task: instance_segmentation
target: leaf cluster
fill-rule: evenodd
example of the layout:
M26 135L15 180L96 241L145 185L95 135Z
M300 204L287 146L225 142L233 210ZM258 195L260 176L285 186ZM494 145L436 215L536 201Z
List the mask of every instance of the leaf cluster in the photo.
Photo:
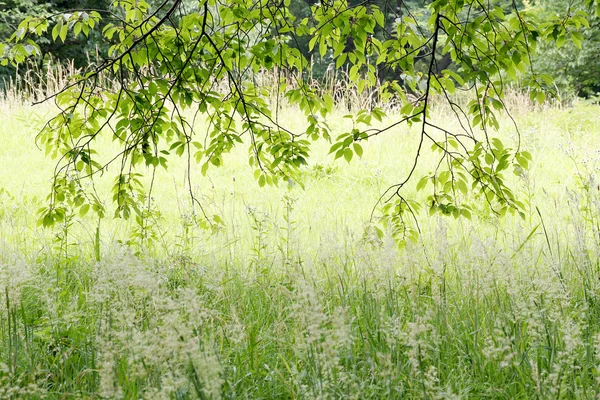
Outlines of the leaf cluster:
M117 216L127 218L141 213L140 200L148 198L139 178L140 167L167 168L169 157L178 156L197 161L203 174L224 164L224 156L236 146L248 145L248 160L259 186L295 180L310 158L311 143L319 139L332 142L330 153L349 162L364 153L361 143L403 124L418 126L418 147L413 155L409 173L384 193L380 200L383 221L401 236L412 236L405 217L420 206L403 196L405 185L411 180L427 147L438 160L438 168L418 182L419 189L431 184L432 194L426 201L430 212L469 217L474 199L482 197L499 215L507 211L522 212L523 206L505 184L504 171L512 169L518 175L532 157L517 144L513 150L491 135L500 128L497 114L507 112L504 100L505 79L528 71L526 83L533 99L543 103L552 78L533 69L532 55L543 40L560 44L566 36L577 45L579 28L586 25L584 14L572 13L541 23L531 10L472 0L431 1L427 7L427 22L403 5L391 25L385 4L369 2L351 3L341 0L314 3L307 17L297 20L290 10L291 0L201 0L193 11L189 11L182 0L167 0L155 6L144 1L119 0L112 3L109 20L99 12L81 10L48 18L30 17L23 20L9 41L0 45L1 63L19 63L40 53L36 39L50 31L53 40L64 42L69 35L89 35L98 28L108 46L107 57L72 77L64 89L49 96L61 110L40 132L39 141L58 161L48 205L41 214L45 225L50 225L69 198L79 199L78 192L89 193L84 182L116 162L119 166L113 190ZM351 130L333 137L327 118L335 108L333 97L309 82L310 63L296 44L303 37L322 57L331 57L331 69L347 69L350 83L360 92L374 92L381 102L394 100L401 105L391 124L384 110L373 105L348 116L353 122ZM433 100L447 103L461 127L453 132L431 121ZM102 135L108 135L119 144L120 152L109 156L110 162L100 162L94 147ZM288 125L278 111L283 100L305 117L306 129ZM105 213L95 195L72 201L75 208L89 204L97 213ZM279 77L273 88L259 85L255 77L269 71ZM402 72L401 79L381 80L380 71L385 68ZM471 97L465 106L456 101L458 92ZM195 118L207 120L206 129L199 133Z

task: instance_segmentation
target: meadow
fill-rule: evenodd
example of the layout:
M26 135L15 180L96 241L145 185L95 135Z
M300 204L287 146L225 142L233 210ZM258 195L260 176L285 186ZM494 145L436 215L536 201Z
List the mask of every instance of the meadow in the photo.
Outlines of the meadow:
M378 196L410 170L417 131L401 126L364 144L364 156L349 163L328 156L328 143L318 144L299 184L259 188L246 162L247 147L233 151L222 167L202 176L198 166L191 171L192 188L187 186L185 161L172 160L168 170L157 172L147 224L87 216L48 230L37 226L37 210L44 205L54 164L34 143L35 135L53 109L10 98L0 103L0 399L407 399L592 399L600 396L600 106L579 102L567 107L534 105L515 95L510 107L519 127L523 148L534 156L527 174L509 179L526 208L525 218L509 214L501 218L481 203L470 220L418 213L421 236L400 249L391 237L370 240L363 235ZM192 207L188 190L192 190L210 214L218 214L224 223L205 229L201 214ZM515 143L517 132L505 116L498 134L506 144ZM451 127L456 124L449 111L440 105L432 114L440 125ZM104 201L110 202L110 178L96 181ZM406 188L405 196L423 200L426 194L415 191L417 179ZM431 171L436 160L424 158L416 176ZM341 110L332 124L341 133L348 123ZM282 110L293 123L297 110ZM105 150L115 146L106 138Z

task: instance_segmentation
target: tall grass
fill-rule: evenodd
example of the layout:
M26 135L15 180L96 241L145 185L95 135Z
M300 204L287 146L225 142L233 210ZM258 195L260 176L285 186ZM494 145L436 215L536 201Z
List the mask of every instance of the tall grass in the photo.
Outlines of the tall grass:
M244 149L226 159L225 166L204 177L192 170L195 192L209 210L222 216L224 224L212 230L203 229L187 195L185 162L175 163L157 178L149 224L87 218L50 231L36 227L36 212L45 198L52 165L32 143L37 129L51 111L50 107L33 108L13 98L0 104L0 166L0 393L2 399L146 398L151 399L312 399L583 398L596 398L600 393L600 198L598 178L600 155L594 145L599 134L598 107L580 103L572 108L534 108L516 95L512 103L525 147L535 156L530 171L512 183L528 208L525 220L510 215L500 219L482 204L470 221L418 215L422 232L419 241L399 250L392 239L370 240L364 234L376 196L408 170L416 132L400 127L366 144L364 158L349 164L330 160L326 144L319 145L303 175L303 186L259 189L243 160ZM455 124L448 111L439 106L433 116L446 127ZM517 136L512 127L498 133L508 143ZM109 182L98 180L98 190L109 198ZM335 125L341 131L346 123L341 109ZM434 165L425 160L420 172L427 173Z

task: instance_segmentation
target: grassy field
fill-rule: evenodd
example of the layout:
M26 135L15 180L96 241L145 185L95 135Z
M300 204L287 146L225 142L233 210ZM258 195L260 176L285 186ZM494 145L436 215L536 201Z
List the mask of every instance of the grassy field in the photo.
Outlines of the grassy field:
M593 399L600 394L600 107L582 104L569 108L534 109L517 99L512 104L524 148L533 154L533 163L526 176L511 178L513 187L527 206L526 219L509 215L499 219L482 204L469 221L419 214L422 236L400 251L391 239L369 243L362 240L374 202L389 184L399 181L410 168L416 133L402 126L366 144L364 157L349 164L327 157L328 144L318 145L300 185L259 189L247 164L245 147L227 158L224 168L211 170L206 178L193 169L192 188L210 213L220 215L225 224L214 230L201 229L187 193L185 163L174 163L156 176L152 223L143 230L132 221L84 219L67 228L43 229L36 226L36 211L44 204L54 163L34 146L35 133L52 110L4 101L0 106L0 399L144 398L149 399L396 399L405 398L432 399ZM507 118L499 135L509 144L517 137ZM433 116L446 127L457 124L442 107ZM110 178L96 182L108 203ZM435 160L424 159L418 174L430 171ZM420 199L424 194L414 192L416 180L404 194ZM333 124L341 131L348 121L340 117ZM102 146L108 151L112 145L108 139ZM293 123L294 110L285 110Z

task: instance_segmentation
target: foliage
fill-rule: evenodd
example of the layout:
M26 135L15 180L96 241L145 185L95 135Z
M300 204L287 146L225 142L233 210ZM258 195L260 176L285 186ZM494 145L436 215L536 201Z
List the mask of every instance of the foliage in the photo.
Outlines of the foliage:
M107 0L93 1L89 0L44 2L35 0L5 0L0 3L0 40L6 40L17 30L19 25L24 19L33 17L42 19L46 18L56 23L65 13L69 13L74 8L92 8L105 11L111 2ZM64 41L53 41L49 34L43 34L36 39L36 43L39 47L39 56L35 61L37 69L53 68L55 63L73 63L77 69L88 65L89 61L105 51L105 47L98 33L92 33L91 38L83 35L72 34ZM16 71L12 65L0 67L0 79L7 80L13 78ZM0 86L5 86L4 82L0 82Z
M138 167L167 168L170 154L196 159L204 173L223 164L223 156L239 144L249 143L248 159L259 185L293 182L310 157L311 142L322 139L332 141L331 152L349 161L362 155L362 143L400 124L419 125L419 141L409 173L381 196L384 225L402 242L415 234L405 216L424 204L431 212L468 217L475 198L483 199L496 213L523 212L523 206L505 183L507 171L522 172L532 158L517 145L509 147L489 135L499 128L497 113L505 111L503 77L530 70L527 85L533 98L543 103L551 77L531 70L531 54L542 40L558 41L565 31L587 24L584 14L567 14L537 25L535 15L512 4L505 7L473 0L432 1L428 6L426 25L402 2L391 28L378 2L354 3L338 0L313 4L308 18L296 19L290 10L291 1L201 0L192 11L180 0L165 1L153 7L145 1L116 0L107 14L89 10L76 11L51 19L35 16L24 19L8 42L0 45L3 63L19 63L42 52L34 38L49 34L55 42L66 42L69 36L89 35L102 25L102 39L110 46L105 59L73 77L61 92L51 95L61 111L40 132L39 141L58 162L48 205L40 211L44 227L64 220L73 204L84 214L91 208L102 216L106 210L94 190L84 189L84 180L104 172L112 161L120 165L114 185L115 216L141 215L141 202L147 189L140 184ZM373 91L382 103L395 99L400 104L397 121L385 128L374 128L372 122L382 120L386 112L375 104L350 116L354 128L335 137L327 121L335 106L333 97L309 84L310 63L294 43L303 37L322 57L331 56L336 69L347 68L349 78L359 92ZM438 167L418 183L419 188L429 186L431 193L426 204L415 203L401 194L427 148L438 154ZM445 102L453 111L462 128L452 131L431 122L430 115L433 101ZM270 101L273 95L295 107L305 116L306 128L288 126ZM119 143L121 151L110 156L111 162L101 163L94 145L106 134ZM281 79L271 88L258 86L255 76L269 70ZM380 81L379 67L401 72L401 79ZM198 114L210 122L206 132L198 132L193 120ZM469 93L470 99L463 107L452 97L456 91ZM455 68L446 70L447 62L448 56ZM62 182L74 182L74 189Z
M593 96L600 91L600 72L597 67L597 56L600 51L600 20L583 1L541 1L531 9L538 14L538 18L542 21L548 21L570 13L584 15L590 13L587 24L578 29L570 29L563 33L556 31L552 33L557 45L543 44L541 50L534 56L534 64L537 69L545 71L555 77L554 83L559 91L584 96Z

